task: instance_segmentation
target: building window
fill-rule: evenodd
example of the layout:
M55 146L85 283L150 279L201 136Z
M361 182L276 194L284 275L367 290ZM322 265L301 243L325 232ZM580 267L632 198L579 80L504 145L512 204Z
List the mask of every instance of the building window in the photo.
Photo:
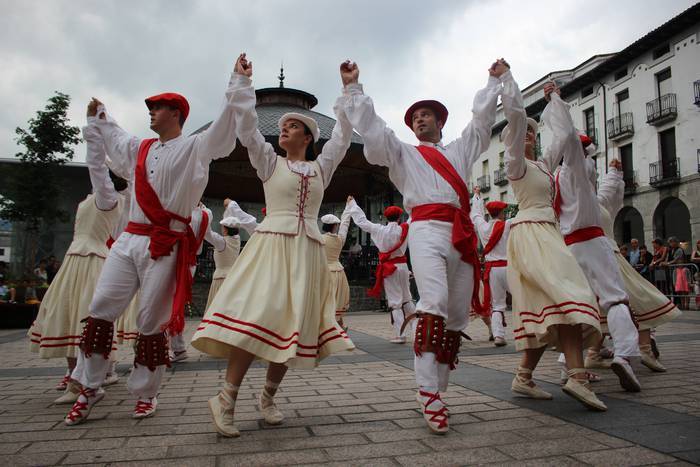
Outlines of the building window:
M614 80L617 81L628 75L628 71L627 68L623 68L625 69L618 70L614 75Z
M661 132L659 132L659 144L661 159L662 163L668 163L671 161L675 161L676 157L675 127Z
M3 256L5 256L5 250L4 248L0 248L0 257Z
M506 191L502 191L500 194L500 200L505 202L507 199L507 189Z
M589 86L591 87L586 88L581 91L581 97L583 98L593 94L593 86Z
M616 100L617 114L620 115L624 113L629 111L629 91L630 90L626 89L616 94Z
M596 145L597 143L595 132L594 106L584 110L584 126L586 134L593 140Z
M483 161L482 162L482 175L488 175L489 173L489 163L488 159Z
M672 92L671 83L671 78L672 76L671 71L671 67L664 70L656 74L657 98L663 96Z
M653 50L652 55L653 60L655 60L669 53L670 53L670 46L667 42L667 44L661 46Z
M625 185L625 192L631 192L635 190L636 186L633 158L633 148L632 143L619 147L619 152L620 160L622 164L623 178Z
M498 161L498 168L504 168L505 164L504 159L505 151L501 151L499 154Z

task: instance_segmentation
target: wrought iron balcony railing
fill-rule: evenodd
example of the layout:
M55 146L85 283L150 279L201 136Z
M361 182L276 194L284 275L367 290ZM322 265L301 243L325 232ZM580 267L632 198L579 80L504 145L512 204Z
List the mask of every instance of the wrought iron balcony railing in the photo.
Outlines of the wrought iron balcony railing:
M490 190L491 186L490 180L490 176L488 175L481 175L483 176L477 178L477 183L481 191L482 192L486 192Z
M674 119L677 115L676 93L670 93L662 96L651 101L646 104L647 118L647 123L652 124L659 124Z
M612 140L623 138L634 134L633 115L631 111L612 118L607 121L607 130L608 138Z
M498 186L502 186L507 184L509 182L508 181L505 168L501 168L494 171L494 184Z
M674 184L680 182L680 167L678 158L674 158L651 163L649 167L650 179L649 184L656 187Z
M624 188L624 194L626 195L631 194L635 192L638 186L637 171L629 171L627 172L623 172Z

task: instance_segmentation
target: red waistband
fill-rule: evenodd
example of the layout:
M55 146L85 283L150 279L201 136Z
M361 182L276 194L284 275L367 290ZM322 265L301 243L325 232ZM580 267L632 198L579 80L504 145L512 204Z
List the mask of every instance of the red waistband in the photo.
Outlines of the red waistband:
M496 267L506 267L507 265L507 260L495 260L491 261L485 261L484 264L485 266Z
M564 236L564 240L566 245L570 245L590 240L594 238L605 236L603 229L597 226L592 226L590 227L582 228Z
M452 223L454 222L455 211L460 209L449 204L439 203L430 203L416 206L411 209L411 218L412 222L430 220L434 220Z

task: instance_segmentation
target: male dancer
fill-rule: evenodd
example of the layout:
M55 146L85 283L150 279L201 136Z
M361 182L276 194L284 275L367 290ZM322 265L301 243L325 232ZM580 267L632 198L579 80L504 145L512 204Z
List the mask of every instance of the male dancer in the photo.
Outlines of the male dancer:
M512 79L506 62L500 59L490 67L488 85L476 94L473 106L473 120L456 140L444 146L441 139L448 112L444 105L434 100L419 101L410 106L405 114L404 121L418 138L418 146L400 141L375 112L372 100L363 93L362 86L358 83L359 69L355 63L346 62L341 69L346 94L345 111L354 128L363 136L365 156L370 163L388 167L391 180L404 197L404 206L413 219L407 241L420 298L417 307L419 317L414 345L416 378L425 422L434 433L443 434L448 431L447 409L439 394L447 389L450 368L455 366L463 329L467 326L470 297L473 309L480 311L477 283L480 278L480 266L476 247L477 239L469 217L469 196L466 185L473 164L489 146L492 126L495 120L497 100L503 89L501 82Z
M585 148L592 149L592 141L587 136L577 134L567 104L560 98L558 89L552 82L544 85L545 98L550 101L542 115L543 120L553 133L554 139L551 148L555 156L563 157L563 164L556 177L557 193L553 204L560 219L560 227L566 243L584 272L593 291L596 295L602 316L607 316L607 323L614 345L615 357L611 366L626 391L637 392L642 390L630 363L634 359L639 357L638 333L628 307L628 298L616 259L603 231L599 205L595 190L596 175L595 162L584 154Z
M182 136L182 127L189 113L189 104L183 96L173 93L160 94L146 99L153 130L159 138L142 140L128 134L109 117L99 101L93 99L95 123L101 133L109 156L135 173L130 210L129 223L112 247L97 285L83 333L77 365L71 376L83 386L81 394L65 419L66 424L73 425L85 421L94 405L105 396L100 388L108 367L115 321L126 309L138 288L140 296L137 323L139 331L134 367L128 382L129 391L138 398L134 415L139 418L152 415L155 408L153 401L158 392L165 368L169 363L165 326L173 335L182 331L184 324L184 306L191 296L191 266L195 261L196 248L194 234L189 225L192 210L196 207L207 184L210 160L228 156L235 147L236 137L234 111L237 91L243 86L237 74L232 74L226 93L225 105L206 131L189 137Z
M505 324L506 296L508 290L506 269L507 265L507 240L510 229L510 221L505 220L505 210L507 203L500 201L491 201L485 205L492 219L487 222L484 215L484 204L477 186L473 199L470 216L483 246L483 253L485 265L483 281L484 287L483 305L491 309L491 330L494 337L494 346L506 346L505 331Z
M395 334L390 341L397 344L404 344L406 340L404 321L407 317L415 314L415 307L410 290L410 273L407 263L406 253L409 228L407 223L398 224L403 211L399 206L389 206L384 211L384 216L388 219L388 224L384 225L373 223L367 219L365 214L353 198L349 197L347 207L356 225L364 231L369 233L371 239L379 251L379 264L377 265L375 285L372 289L368 290L368 295L376 298L380 297L382 289L384 289L388 305L391 311L391 322L394 326Z

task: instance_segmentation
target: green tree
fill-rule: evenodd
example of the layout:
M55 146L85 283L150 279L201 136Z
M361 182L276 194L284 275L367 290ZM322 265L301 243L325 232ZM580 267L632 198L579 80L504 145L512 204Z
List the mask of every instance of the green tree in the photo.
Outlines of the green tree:
M13 167L2 189L0 200L0 218L21 224L24 229L24 246L22 250L21 263L24 272L32 270L38 249L39 235L42 228L50 228L57 220L67 221L68 213L58 207L63 190L57 179L58 168L73 158L75 145L81 141L79 127L69 125L67 113L70 102L70 96L57 91L50 99L44 110L39 110L34 118L29 120L27 129L17 127L15 141L25 149L15 155L21 162Z

